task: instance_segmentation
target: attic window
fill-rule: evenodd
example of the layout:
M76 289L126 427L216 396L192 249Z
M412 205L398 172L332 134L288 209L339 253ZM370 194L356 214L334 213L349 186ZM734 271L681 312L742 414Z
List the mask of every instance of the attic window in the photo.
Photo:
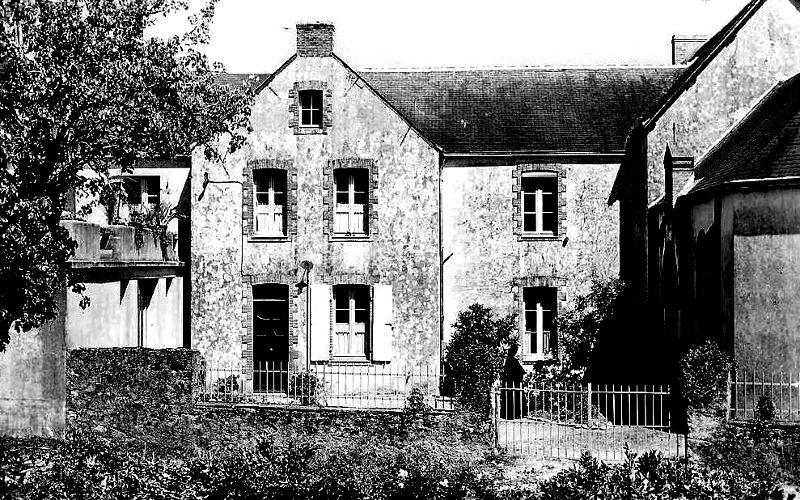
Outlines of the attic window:
M299 100L299 110L300 116L299 123L301 127L314 127L321 128L323 124L323 94L322 90L302 90L298 92Z

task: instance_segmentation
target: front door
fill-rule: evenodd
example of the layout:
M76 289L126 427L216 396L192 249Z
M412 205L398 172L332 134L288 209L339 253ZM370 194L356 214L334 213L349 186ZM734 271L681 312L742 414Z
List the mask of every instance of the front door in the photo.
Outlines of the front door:
M253 387L256 392L285 392L288 386L289 309L288 292L288 285L278 284L260 284L252 286L253 308Z

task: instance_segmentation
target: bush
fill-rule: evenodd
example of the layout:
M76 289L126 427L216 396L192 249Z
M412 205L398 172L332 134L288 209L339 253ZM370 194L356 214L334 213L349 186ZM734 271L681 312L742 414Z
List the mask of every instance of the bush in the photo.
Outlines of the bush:
M290 396L298 399L301 405L310 406L320 405L322 403L323 381L319 379L315 373L304 371L293 374L290 380L289 391Z
M703 411L707 410L718 411L723 407L727 399L728 389L728 379L732 366L730 356L726 353L712 340L707 340L691 347L680 361L680 380L683 396L689 408Z
M490 308L474 303L465 311L460 312L456 321L453 325L454 331L451 339L445 350L445 366L446 374L453 384L457 401L463 408L488 415L491 406L490 389L499 376L504 362L506 349L517 342L517 332L516 315L513 314L498 318Z

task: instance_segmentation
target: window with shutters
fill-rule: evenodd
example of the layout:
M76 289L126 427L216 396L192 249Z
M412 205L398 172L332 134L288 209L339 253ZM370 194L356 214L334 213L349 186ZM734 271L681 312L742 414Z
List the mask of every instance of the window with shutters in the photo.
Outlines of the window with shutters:
M521 185L521 202L520 206L522 223L522 232L524 236L554 236L558 234L559 215L558 210L559 205L558 198L558 177L556 172L526 172L522 174Z
M334 185L335 193L333 227L333 233L337 236L363 236L368 234L368 213L369 179L370 170L362 168L342 168L334 170Z
M555 321L557 310L557 287L523 287L523 305L524 309L523 320L524 337L523 342L523 357L543 357L552 355L557 341L555 327Z
M366 285L333 285L334 323L333 356L341 358L350 358L365 359L368 355L370 315L370 288Z
M287 224L287 171L283 169L257 169L253 171L254 195L253 222L253 234L257 236L285 236Z

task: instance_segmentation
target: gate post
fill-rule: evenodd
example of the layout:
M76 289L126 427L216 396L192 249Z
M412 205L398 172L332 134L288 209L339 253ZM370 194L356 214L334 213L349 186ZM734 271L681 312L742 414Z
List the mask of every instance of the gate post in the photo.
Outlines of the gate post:
M489 391L490 402L491 406L491 413L490 417L491 421L492 443L494 449L499 449L499 401L498 401L500 393L500 381L496 380L492 385Z

